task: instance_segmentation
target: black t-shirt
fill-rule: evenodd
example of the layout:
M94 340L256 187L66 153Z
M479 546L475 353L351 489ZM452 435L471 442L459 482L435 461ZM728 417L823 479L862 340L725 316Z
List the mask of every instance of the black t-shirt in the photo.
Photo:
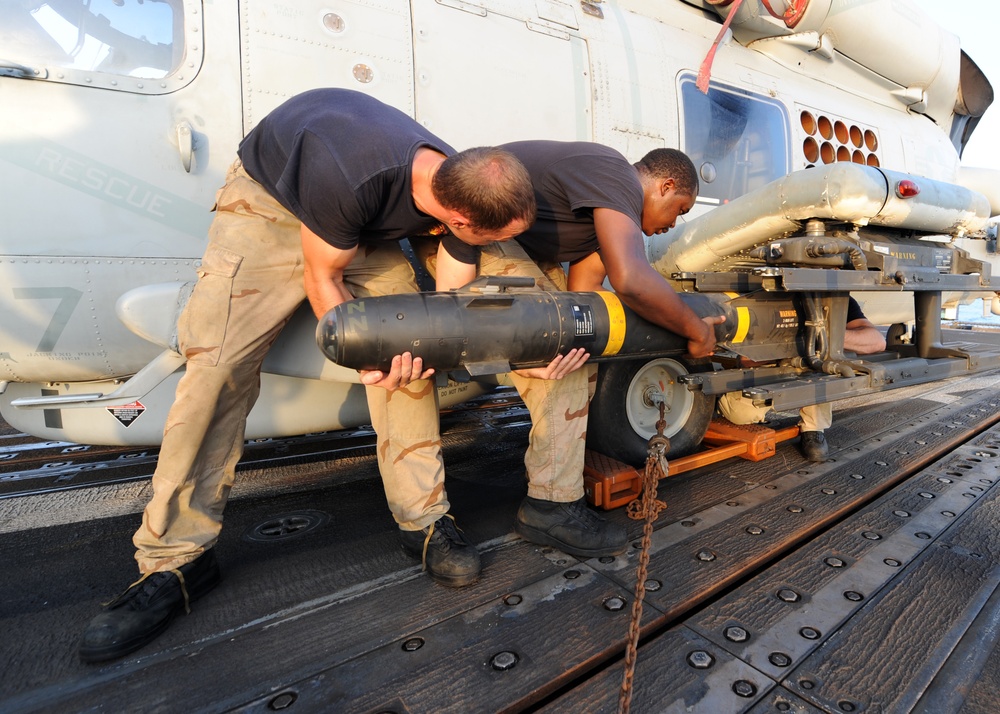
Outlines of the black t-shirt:
M561 262L577 260L599 250L593 219L593 208L609 208L628 215L640 228L643 202L643 190L636 170L618 151L599 144L584 142L561 142L540 140L514 142L502 146L513 154L526 166L533 182L538 208L538 218L527 231L516 238L533 259Z
M418 148L427 147L448 156L455 153L453 149L402 112L362 93L343 89L316 89L297 95L273 110L243 139L238 152L247 173L312 231L336 248L349 249L365 242L396 240L424 234L440 225L436 219L419 211L412 200L412 163ZM446 233L442 239L450 255L470 265L478 260L478 249Z
M849 323L855 320L862 319L867 319L859 303L854 298L849 296L849 300L846 323Z

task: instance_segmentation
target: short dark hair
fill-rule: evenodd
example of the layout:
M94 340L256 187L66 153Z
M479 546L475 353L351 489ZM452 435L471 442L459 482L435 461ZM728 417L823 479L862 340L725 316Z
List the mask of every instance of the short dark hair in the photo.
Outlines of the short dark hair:
M447 158L438 169L432 181L432 192L440 204L448 209L457 211L468 217L472 230L483 231L500 230L519 218L530 224L534 221L537 208L531 178L522 163L510 152L494 147L476 147L458 153Z
M678 191L696 197L699 191L699 182L695 166L688 156L679 150L670 148L658 148L649 152L638 162L634 166L639 172L659 179L670 178L674 179Z

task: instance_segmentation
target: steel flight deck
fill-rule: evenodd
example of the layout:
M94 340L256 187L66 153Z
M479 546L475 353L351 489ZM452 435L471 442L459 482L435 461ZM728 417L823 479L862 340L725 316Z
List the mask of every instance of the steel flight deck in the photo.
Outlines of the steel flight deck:
M520 464L528 427L526 412L502 392L444 417L450 499L460 524L484 552L484 577L471 587L455 590L436 585L400 551L378 480L372 445L356 433L353 450L327 461L241 470L218 549L225 580L154 643L121 661L94 668L76 660L77 637L89 617L133 576L130 538L150 488L144 478L39 494L7 492L0 500L0 550L4 561L1 711L606 712L616 711L637 554L583 561L523 542L510 531L525 486ZM831 462L805 463L790 442L779 445L777 456L760 462L731 461L664 480L659 494L667 503L654 532L632 711L990 712L1000 707L1000 539L997 479L1000 475L1000 374L993 372L844 402L830 431ZM641 526L619 510L608 514L638 536ZM782 413L777 424L794 423L794 414Z

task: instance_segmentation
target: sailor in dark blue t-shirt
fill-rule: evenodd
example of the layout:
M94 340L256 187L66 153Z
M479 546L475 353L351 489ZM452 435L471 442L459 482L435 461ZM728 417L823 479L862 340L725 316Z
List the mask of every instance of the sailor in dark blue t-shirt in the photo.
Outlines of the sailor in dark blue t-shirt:
M153 495L134 538L141 578L92 620L84 634L79 653L86 662L117 658L143 646L166 628L173 615L213 588L220 576L213 549L221 529L223 511L242 450L247 415L259 394L261 363L286 321L306 298L317 316L354 297L418 291L413 271L398 244L403 237L442 234L437 256L439 288L455 287L453 276L477 264L477 246L511 238L529 226L536 212L531 185L523 166L508 152L482 147L458 153L403 113L359 92L323 88L294 97L273 111L247 136L216 200L216 211L196 285L178 323L179 348L188 361L170 412L153 481ZM447 585L464 585L478 578L481 562L474 546L455 528L444 491L444 467L441 461L437 393L420 361L407 354L396 356L389 372L362 372L378 440L378 458L388 500L406 549L423 560L431 575ZM545 375L557 379L573 360L552 365Z

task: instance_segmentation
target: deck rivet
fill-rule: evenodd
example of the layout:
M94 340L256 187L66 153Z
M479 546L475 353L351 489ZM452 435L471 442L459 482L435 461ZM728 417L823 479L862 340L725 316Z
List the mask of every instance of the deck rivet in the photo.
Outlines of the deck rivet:
M835 557L829 557L824 560L824 563L831 567L837 568L841 568L845 566L845 561L839 558Z
M829 488L822 488L821 492L826 495L834 495L836 494L836 490Z
M776 709L782 712L786 712L791 710L791 706L788 702L780 701L775 704Z
M764 533L764 529L759 526L751 525L745 529L748 534L753 535L759 535Z
M738 501L729 501L725 503L727 504L725 505L732 507L736 507L740 505Z
M737 680L732 687L732 691L739 696L745 698L749 698L755 696L757 692L756 686L751 682L744 680Z
M927 540L931 539L931 535L929 533L923 532L918 532L914 534L918 539Z
M858 480L864 480L864 475L860 474L852 474L849 476L853 479Z
M842 711L850 713L855 712L857 708L855 704L847 700L838 702L838 706Z
M606 564L614 562L615 558L614 556L603 556L598 559L600 563L602 563Z
M271 699L268 703L268 708L272 710L277 711L285 709L292 705L297 700L297 694L293 692L282 692Z
M791 513L802 513L804 509L800 506L796 505L791 505L786 508L787 511Z
M730 626L725 629L724 635L727 640L738 643L745 642L749 637L748 631L741 627L737 626Z
M711 667L714 663L714 657L709 653L703 650L695 650L688 654L687 661L690 666L697 669L706 669Z
M811 640L815 640L820 638L821 634L817 629L808 626L800 629L799 633L803 638Z
M953 483L952 479L944 477L939 477L937 480L942 483L949 484Z
M886 558L883 562L891 567L901 567L901 561L891 558Z
M504 603L509 606L515 606L520 604L524 601L521 595L515 593L507 596L503 599Z
M877 465L882 466L884 467L888 465L888 463L884 461L879 460L875 462Z
M612 596L607 598L602 602L606 610L615 612L622 610L625 606L625 600L619 596Z
M506 671L511 669L518 663L519 659L516 653L508 651L503 651L494 655L491 661L491 666L494 670L501 671Z
M578 570L573 569L565 572L564 574L564 578L569 579L575 579L579 578L581 574Z
M795 591L789 588L782 588L777 592L776 596L781 600L787 603L792 603L800 601L800 595Z
M419 650L424 644L423 638L417 637L406 639L402 645L403 651L412 652Z
M868 540L872 540L873 541L881 539L881 535L876 532L870 531L866 531L862 533L862 537Z
M653 579L647 579L644 586L646 591L653 592L659 591L662 587L661 581Z
M904 518L910 517L910 513L904 510L895 510L893 511L894 515L895 515L899 517Z
M689 520L684 520L680 522L681 526L686 527L692 527L695 525L695 521Z
M802 689L809 690L813 689L816 686L814 681L806 679L802 679L804 680L800 680L799 684Z
M716 560L716 555L712 552L708 550L704 550L698 552L696 556L698 560L705 562L710 562Z
M792 660L790 656L782 652L771 652L768 659L771 664L777 667L786 667L790 665Z
M943 511L940 513L945 516L950 518L951 517L955 517L956 513L949 511Z
M931 499L935 498L935 494L924 491L925 492L918 492L920 493L918 495L922 498L927 499Z
M850 601L854 602L858 602L864 599L864 595L856 591L844 591L844 597Z

